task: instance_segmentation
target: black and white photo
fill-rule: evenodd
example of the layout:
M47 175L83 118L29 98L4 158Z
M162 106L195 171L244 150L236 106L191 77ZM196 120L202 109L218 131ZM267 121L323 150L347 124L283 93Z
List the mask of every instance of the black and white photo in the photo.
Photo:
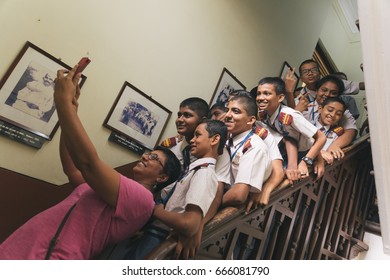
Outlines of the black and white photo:
M33 133L47 140L51 140L55 133L58 127L58 120L55 108L53 96L54 88L54 80L58 69L70 69L72 68L61 61L30 42L26 43L0 82L0 119L10 124ZM80 83L81 88L86 79L86 76L82 75Z
M104 126L135 141L139 144L148 149L153 149L158 142L165 127L171 115L171 111L170 111L138 89L126 81L121 89L119 94L107 117L104 122Z

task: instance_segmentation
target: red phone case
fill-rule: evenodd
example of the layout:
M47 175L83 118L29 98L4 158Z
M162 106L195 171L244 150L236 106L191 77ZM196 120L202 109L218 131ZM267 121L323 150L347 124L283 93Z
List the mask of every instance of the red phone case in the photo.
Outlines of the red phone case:
M78 73L83 71L91 61L88 57L82 57L78 63L78 67L75 73L75 75Z

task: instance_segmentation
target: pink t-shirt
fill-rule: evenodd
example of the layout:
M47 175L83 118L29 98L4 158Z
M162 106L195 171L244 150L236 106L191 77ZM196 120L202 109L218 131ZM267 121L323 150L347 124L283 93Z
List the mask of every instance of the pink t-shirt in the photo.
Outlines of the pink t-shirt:
M0 259L44 259L51 239L53 238L66 212L77 202L59 236L58 241L50 259L88 259L96 257L107 245L119 242L129 237L141 228L151 216L154 206L153 196L151 192L134 180L121 176L118 200L116 210L106 203L85 183L79 186L63 201L35 216L18 229L0 245Z

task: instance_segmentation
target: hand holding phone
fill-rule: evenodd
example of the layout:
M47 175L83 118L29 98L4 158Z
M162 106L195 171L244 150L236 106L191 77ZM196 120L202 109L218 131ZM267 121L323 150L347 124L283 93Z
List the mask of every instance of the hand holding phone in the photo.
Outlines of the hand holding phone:
M76 75L84 70L91 61L88 57L82 57L78 63L78 69L77 67L75 74L73 75Z

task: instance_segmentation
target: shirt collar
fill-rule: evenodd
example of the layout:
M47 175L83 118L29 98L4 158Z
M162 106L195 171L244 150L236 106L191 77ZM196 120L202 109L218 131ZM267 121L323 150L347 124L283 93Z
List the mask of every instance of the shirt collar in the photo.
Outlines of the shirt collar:
M200 158L196 160L192 163L189 166L189 170L192 170L198 166L199 166L206 163L210 164L215 165L216 161L216 159L210 157L206 157L204 158Z
M278 116L280 111L281 111L282 108L281 107L282 105L280 104L273 114L270 116L269 121L270 119L270 124L274 124L275 121Z
M251 130L248 130L239 134L234 137L233 138L233 146L235 147L245 139L245 138Z

